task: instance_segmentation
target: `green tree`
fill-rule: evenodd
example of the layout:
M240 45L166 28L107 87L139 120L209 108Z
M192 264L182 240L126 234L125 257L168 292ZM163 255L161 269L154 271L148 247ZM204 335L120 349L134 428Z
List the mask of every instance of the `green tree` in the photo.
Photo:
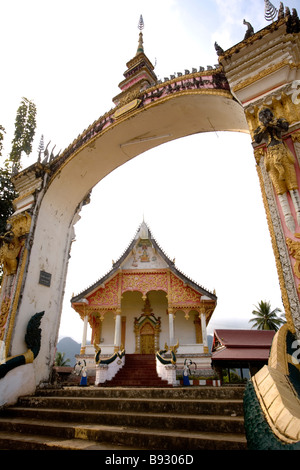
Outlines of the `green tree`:
M259 330L273 330L277 331L280 327L286 321L281 317L277 315L283 312L280 310L282 309L276 308L272 310L270 302L264 301L259 301L258 306L254 306L255 310L252 311L252 315L256 316L248 321L253 323L252 328L256 327Z
M54 365L57 366L63 367L64 366L68 366L68 364L70 361L70 359L69 358L65 359L65 353L57 352L56 354L55 361Z
M20 169L21 163L20 163L22 151L27 155L30 155L32 148L32 142L35 134L36 122L36 107L34 103L23 97L20 105L17 111L15 123L15 132L14 137L12 141L12 147L9 159L14 165L18 169Z
M35 133L36 123L36 108L35 104L26 98L22 98L21 103L16 114L14 139L12 141L12 148L9 156L4 161L0 168L0 234L5 231L7 220L12 214L14 210L12 202L16 197L16 193L11 178L14 172L21 170L21 156L23 151L28 156L32 150L32 144ZM5 131L4 127L0 125L0 155L2 158L3 143Z

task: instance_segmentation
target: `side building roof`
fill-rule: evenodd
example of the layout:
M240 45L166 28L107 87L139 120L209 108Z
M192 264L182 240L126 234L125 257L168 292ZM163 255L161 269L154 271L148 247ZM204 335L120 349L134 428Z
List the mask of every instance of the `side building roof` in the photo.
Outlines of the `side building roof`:
M268 359L271 346L275 333L273 330L248 330L218 329L214 331L214 335L212 349L212 359L215 363L220 361L225 362L236 361L267 361Z

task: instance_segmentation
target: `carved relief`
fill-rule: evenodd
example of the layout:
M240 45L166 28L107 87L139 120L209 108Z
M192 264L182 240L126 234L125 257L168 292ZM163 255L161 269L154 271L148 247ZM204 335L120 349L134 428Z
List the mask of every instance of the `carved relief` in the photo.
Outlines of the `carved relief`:
M6 323L9 311L10 305L10 298L8 297L4 298L1 305L0 322L0 340L4 340L4 335L5 329L4 327Z
M201 295L188 286L184 284L181 280L172 274L171 277L171 301L170 303L174 306L185 306L183 305L192 306L190 305L196 306L200 304L201 299Z
M268 224L270 232L272 245L274 253L283 303L287 322L291 331L295 331L295 326L300 332L300 316L299 318L300 305L295 284L287 245L280 219L279 210L277 206L272 184L266 170L263 159L257 167L257 168Z
M0 263L3 267L4 274L9 275L15 274L17 272L18 264L18 258L23 242L23 238L29 231L31 223L31 219L30 214L26 213L11 218L7 226L7 231L0 235Z
M297 278L300 279L300 242L287 238L286 240L288 248L291 255L295 260L294 267L293 265L294 272ZM298 289L299 291L299 286Z
M120 277L116 276L107 283L104 288L99 288L96 293L89 297L89 305L95 305L99 307L109 307L118 306L118 301L119 295L118 297L119 287L119 278Z
M289 124L286 119L282 118L276 119L270 108L263 108L258 114L261 125L254 131L254 136L256 143L260 143L264 140L267 144L267 150L265 158L265 166L272 182L280 203L285 219L286 225L291 232L295 232L295 222L290 209L287 193L291 194L290 195L295 209L298 226L300 223L300 202L294 157L282 140L282 134L287 132L289 128Z
M167 293L167 272L136 272L134 273L122 273L122 292L129 291L140 291L143 295L144 300L148 291L153 290L162 290Z
M146 298L144 306L142 313L139 318L134 318L134 329L136 341L136 347L135 352L145 354L154 354L158 350L159 346L159 334L161 330L161 322L160 317L157 318L152 312L152 310L149 299Z

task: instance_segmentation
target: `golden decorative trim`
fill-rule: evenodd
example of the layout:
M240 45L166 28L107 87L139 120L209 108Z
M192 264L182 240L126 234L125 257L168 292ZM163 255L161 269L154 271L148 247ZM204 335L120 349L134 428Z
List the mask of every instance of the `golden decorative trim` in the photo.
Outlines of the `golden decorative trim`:
M280 69L286 66L290 66L292 68L299 67L299 62L298 64L292 63L292 64L287 60L285 60L277 64L275 64L271 67L262 71L255 75L250 77L242 82L241 82L234 87L233 86L233 91L235 92L240 90L263 78Z
M7 357L10 345L12 334L14 327L15 321L15 317L18 306L20 294L23 280L24 273L26 265L28 253L28 251L25 247L23 252L21 264L19 267L19 272L17 273L18 279L15 293L12 307L7 336L5 341L6 355Z
M282 298L283 305L284 305L286 319L290 330L294 333L295 329L291 312L290 307L289 300L285 284L284 276L280 258L280 256L276 241L276 238L271 216L267 199L264 187L264 183L262 174L261 169L259 165L256 166L259 179L262 196L266 214L267 222L271 238L271 242L275 259L276 266L278 275Z
M292 240L293 239L287 238L286 239L286 243L288 247L289 251L291 255L295 260L295 262L293 268L295 276L299 279L300 279L300 242Z
M125 114L137 108L141 102L141 100L139 99L133 99L135 100L131 101L120 108L113 114L113 117L116 119Z
M25 359L25 363L28 364L28 363L32 363L34 359L34 355L32 351L29 348L24 355Z
M264 156L265 151L265 147L261 147L259 148L255 148L254 151L254 155L256 162L257 165L259 165L261 158L265 157Z
M300 130L297 130L297 131L293 133L290 135L292 139L293 143L300 143Z

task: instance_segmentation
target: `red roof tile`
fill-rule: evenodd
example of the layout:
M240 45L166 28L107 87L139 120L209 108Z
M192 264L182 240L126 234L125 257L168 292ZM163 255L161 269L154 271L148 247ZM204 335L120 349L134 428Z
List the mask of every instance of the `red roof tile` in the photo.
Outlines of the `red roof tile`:
M219 329L214 331L214 339L212 351L212 360L221 361L242 361L259 360L268 361L269 353L273 338L275 334L275 331L263 330L233 330Z

